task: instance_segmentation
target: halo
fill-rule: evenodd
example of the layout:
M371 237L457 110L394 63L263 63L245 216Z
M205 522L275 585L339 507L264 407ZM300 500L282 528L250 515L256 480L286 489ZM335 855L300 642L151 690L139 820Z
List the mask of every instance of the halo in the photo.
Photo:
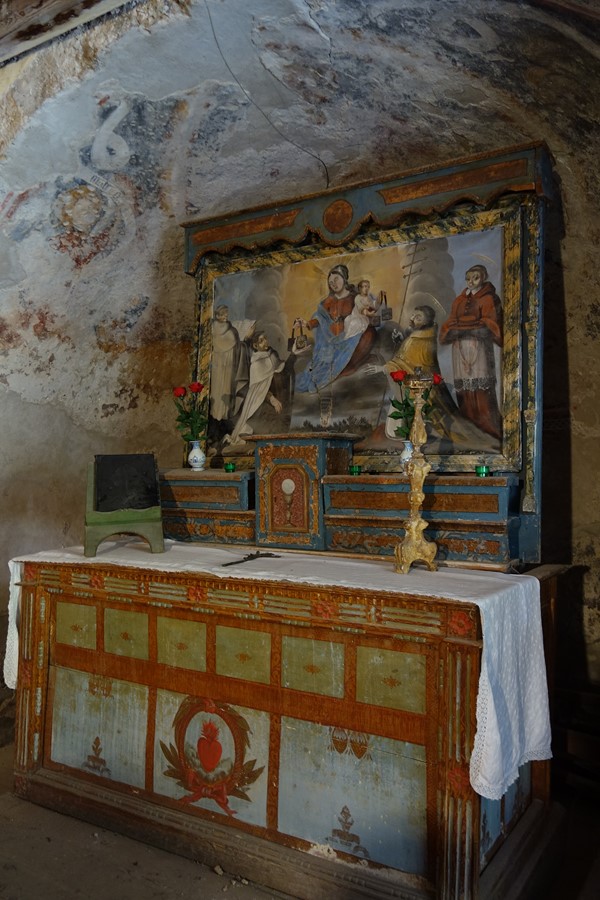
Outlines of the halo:
M484 264L489 273L492 269L496 274L498 271L498 263L492 258L486 255L477 253L473 253L472 256L483 264Z

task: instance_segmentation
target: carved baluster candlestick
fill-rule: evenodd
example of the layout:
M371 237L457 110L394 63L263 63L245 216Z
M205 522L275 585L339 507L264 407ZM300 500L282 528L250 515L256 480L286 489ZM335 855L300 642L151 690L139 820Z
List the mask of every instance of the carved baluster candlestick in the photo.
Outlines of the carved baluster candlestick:
M426 460L421 448L427 441L427 434L422 412L425 401L424 394L431 389L433 383L432 376L423 374L418 368L414 374L407 376L405 383L414 398L415 412L409 437L414 446L414 451L407 467L407 473L410 481L409 504L409 518L404 522L405 534L402 542L395 547L395 571L405 575L414 562L423 562L431 572L437 569L435 558L438 549L436 543L424 537L423 532L428 523L421 516L422 505L424 500L423 483L432 466Z

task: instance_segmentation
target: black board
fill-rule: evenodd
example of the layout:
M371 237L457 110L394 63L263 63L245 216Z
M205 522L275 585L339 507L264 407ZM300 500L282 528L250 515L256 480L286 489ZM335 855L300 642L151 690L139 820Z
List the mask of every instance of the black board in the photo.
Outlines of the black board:
M153 454L123 454L119 455L95 455L95 510L99 512L109 512L125 509L144 509L160 505L157 465Z

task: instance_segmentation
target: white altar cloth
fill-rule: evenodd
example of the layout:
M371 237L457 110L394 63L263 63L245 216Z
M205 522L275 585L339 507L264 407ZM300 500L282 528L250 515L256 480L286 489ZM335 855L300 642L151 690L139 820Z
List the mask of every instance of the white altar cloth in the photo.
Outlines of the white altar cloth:
M4 670L5 683L14 689L17 679L18 641L17 618L23 562L45 562L90 565L117 565L186 573L205 573L222 578L273 579L308 584L361 588L440 597L476 604L480 608L483 636L483 650L476 710L477 727L470 762L470 781L476 793L491 799L499 799L517 778L519 767L526 762L551 758L551 735L541 619L539 581L533 576L449 568L434 572L414 567L407 575L395 574L392 561L347 558L329 554L299 553L276 549L277 556L260 558L225 568L222 563L241 559L256 548L226 545L192 544L165 540L165 553L153 554L146 543L137 541L107 542L100 545L96 557L86 558L81 547L42 552L14 559L9 564L11 579L8 634Z

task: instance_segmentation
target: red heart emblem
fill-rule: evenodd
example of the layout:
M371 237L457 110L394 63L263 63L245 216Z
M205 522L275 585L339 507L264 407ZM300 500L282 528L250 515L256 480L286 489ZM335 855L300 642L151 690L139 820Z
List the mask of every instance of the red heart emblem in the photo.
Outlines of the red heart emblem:
M203 722L202 730L202 734L198 741L197 747L198 757L203 768L207 772L212 772L217 767L222 755L222 745L218 739L219 729L211 720Z

